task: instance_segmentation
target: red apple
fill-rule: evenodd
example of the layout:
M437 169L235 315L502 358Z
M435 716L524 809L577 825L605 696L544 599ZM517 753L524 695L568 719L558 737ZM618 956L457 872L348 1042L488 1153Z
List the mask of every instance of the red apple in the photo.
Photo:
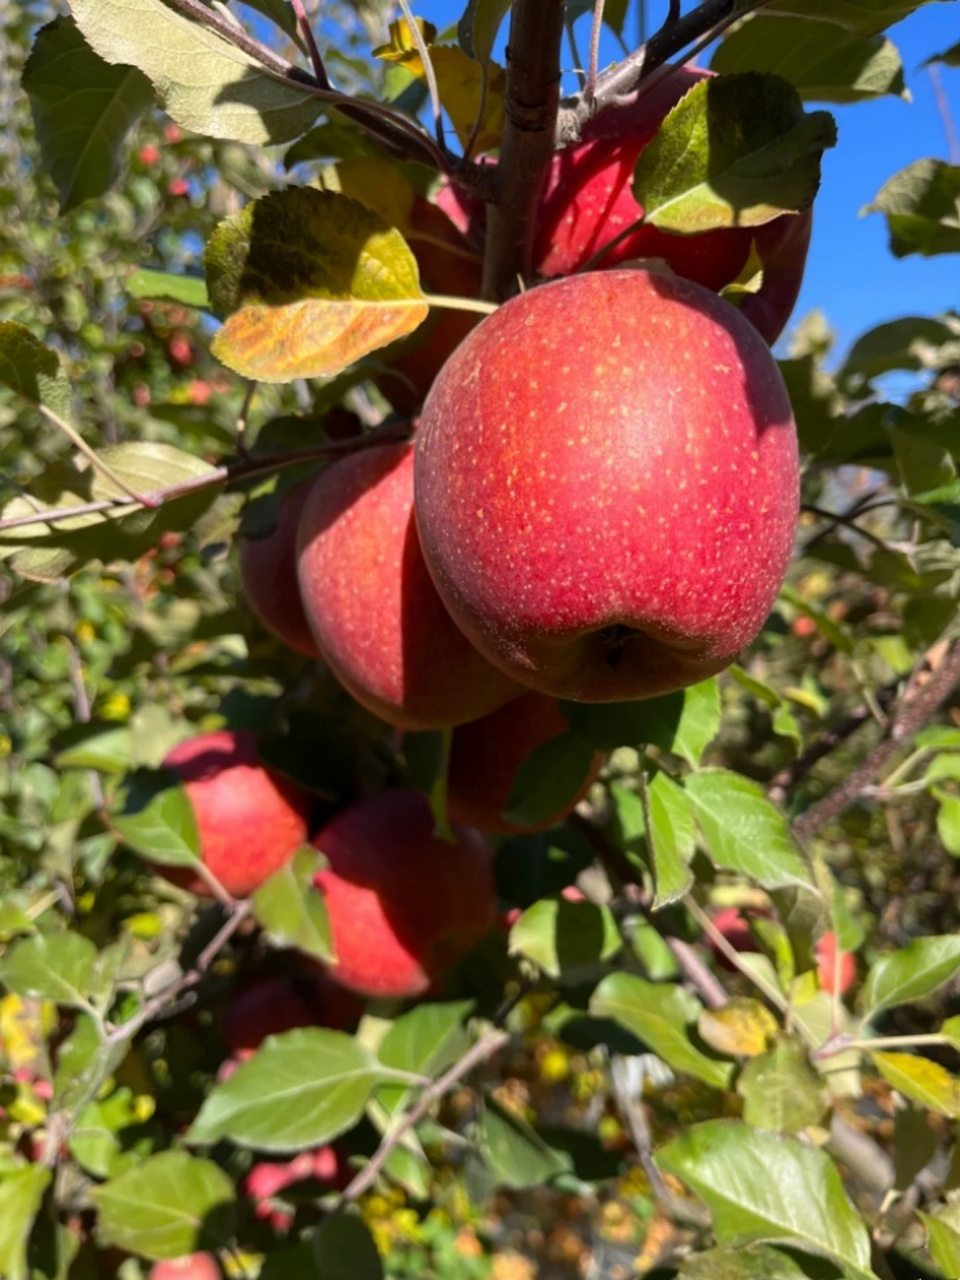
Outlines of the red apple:
M636 258L663 258L676 273L718 292L738 278L748 262L752 242L764 269L760 292L744 297L743 310L771 345L788 320L799 292L810 237L811 213L786 214L758 228L725 228L693 235L676 235L641 224L614 245L610 243L640 219L644 212L631 191L635 163L673 106L698 82L712 73L702 69L681 66L628 107L605 109L584 127L581 143L559 153L554 159L538 211L534 258L535 269L541 276L567 276L583 269L603 249L602 256L592 265L603 270Z
M155 1262L149 1273L149 1280L221 1280L222 1274L212 1254L205 1252L200 1252L174 1259L167 1259Z
M377 385L399 413L410 415L418 410L438 371L462 339L480 320L479 314L436 307L425 322L409 337L382 354L388 368L377 376ZM406 237L417 261L422 284L427 291L438 295L479 297L482 269L482 255L441 207L417 194L414 202Z
M310 1151L302 1152L285 1162L260 1162L253 1166L244 1183L244 1191L254 1202L254 1213L257 1218L268 1221L275 1230L286 1231L293 1225L293 1215L288 1206L276 1203L276 1199L287 1187L309 1180L327 1183L341 1190L350 1182L351 1169L332 1146L323 1146Z
M239 561L241 581L245 598L260 622L285 645L306 657L317 658L321 656L302 605L297 574L297 530L301 514L312 482L308 479L293 487L281 502L274 530L264 538L241 537L239 541Z
M258 734L249 730L223 730L190 738L169 751L163 763L183 784L194 811L199 835L201 861L231 895L245 897L288 861L295 851L307 840L310 797L286 778L258 763ZM187 868L159 867L161 874L198 895L210 895L206 883Z
M392 724L408 728L439 729L484 715L519 693L517 686L478 653L445 612L423 560L413 516L413 450L407 443L362 450L333 464L315 481L307 497L299 527L299 581L304 608L321 653L340 682L364 706Z
M833 931L827 931L819 939L815 945L814 953L817 960L817 971L820 987L833 995L835 988L841 996L851 988L856 976L856 960L854 954L850 952L839 951L836 935Z
M597 754L577 790L557 812L539 825L519 827L502 817L520 766L537 747L567 731L568 727L555 700L536 693L528 693L486 716L456 728L452 736L447 778L448 813L452 821L491 833L504 834L542 830L561 822L585 795L603 763L603 755Z
M776 363L757 331L727 303L694 282L635 268L579 275L544 285L508 301L473 331L445 365L426 401L416 444L416 514L423 554L445 606L480 651L512 677L546 694L590 702L629 700L663 694L700 681L728 665L759 631L780 588L793 545L798 512L798 452L790 404Z
M328 860L328 867L318 872L315 882L325 898L337 960L330 968L331 975L344 986L364 995L403 997L420 995L480 940L494 922L495 895L490 851L478 833L466 828L456 828L453 843L436 836L430 805L420 792L396 789L369 795L337 815L312 842Z
M747 920L739 907L721 908L712 915L712 923L733 949L739 953L759 953L760 948ZM717 946L711 937L706 940L720 967L732 971L734 967L727 957ZM749 913L764 915L763 911Z

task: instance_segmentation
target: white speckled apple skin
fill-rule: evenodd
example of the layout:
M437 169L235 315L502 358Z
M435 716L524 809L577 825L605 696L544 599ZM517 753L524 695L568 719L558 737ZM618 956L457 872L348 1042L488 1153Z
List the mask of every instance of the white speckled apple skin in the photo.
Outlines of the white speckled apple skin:
M422 550L439 592L451 614L477 647L506 673L544 693L593 703L657 696L693 683L727 666L758 633L781 586L794 543L800 493L796 432L789 400L775 360L752 326L724 301L692 281L643 270L619 269L575 276L543 285L508 302L473 331L443 367L425 403L416 442L415 503Z

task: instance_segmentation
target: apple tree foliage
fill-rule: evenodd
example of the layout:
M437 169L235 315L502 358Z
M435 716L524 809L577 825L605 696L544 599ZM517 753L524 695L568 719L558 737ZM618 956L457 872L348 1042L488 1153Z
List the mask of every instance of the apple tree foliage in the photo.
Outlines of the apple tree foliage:
M377 382L396 344L432 310L418 275L411 201L446 174L489 205L483 296L497 302L512 290L537 180L554 144L663 65L706 47L723 89L690 95L635 175L651 221L677 233L763 221L810 205L833 128L826 106L907 92L892 27L920 0L779 0L742 8L717 0L667 15L638 58L634 4L471 0L456 28L440 34L386 2L205 4L198 0L5 0L0 58L0 707L0 1276L12 1280L145 1277L154 1262L203 1250L231 1277L631 1275L729 1280L960 1275L960 875L960 631L960 317L903 315L836 353L822 317L800 320L781 365L797 418L804 467L803 512L792 570L764 630L738 666L679 695L618 706L564 705L569 730L521 768L507 812L528 825L559 809L583 760L599 749L608 764L574 817L547 832L499 841L496 879L505 922L424 1000L368 1003L344 1024L293 1027L224 1070L223 1010L254 977L288 977L300 958L330 959L330 934L305 850L246 901L200 902L158 877L155 866L196 861L197 831L183 790L154 785L166 749L192 732L224 725L262 728L268 761L313 791L319 812L401 777L443 802L442 735L393 736L312 664L271 640L238 593L235 539L275 520L274 491L375 432L399 439L411 429ZM863 201L886 219L894 255L957 253L960 167L922 156ZM549 90L560 65L584 65L601 21L624 54L584 85L568 75L559 116ZM856 959L852 986L831 992L814 945L826 930ZM290 1162L333 1143L339 1173L311 1166ZM740 907L744 936L725 935L712 921L724 907ZM252 1172L281 1168L268 1197L250 1193ZM710 100L731 127L707 133ZM497 176L473 158L500 150ZM957 45L930 56L956 67Z

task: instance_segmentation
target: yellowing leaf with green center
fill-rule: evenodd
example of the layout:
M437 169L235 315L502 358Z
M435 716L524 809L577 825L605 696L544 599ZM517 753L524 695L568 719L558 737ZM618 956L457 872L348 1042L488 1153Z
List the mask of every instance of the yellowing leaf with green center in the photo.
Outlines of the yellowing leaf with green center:
M219 224L208 244L205 259L209 295L218 314L229 316L211 345L214 355L243 376L266 382L286 382L300 377L332 377L367 354L411 333L426 317L429 308L420 287L416 260L401 233L361 204L337 193L294 187L253 202L238 215Z
M753 1057L764 1053L779 1028L776 1020L767 1008L758 1000L747 997L730 999L723 1007L714 1010L704 1009L698 1018L698 1033L711 1048L720 1053L732 1056Z
M890 1053L876 1052L871 1055L874 1064L885 1079L901 1093L929 1109L953 1118L960 1116L960 1080L941 1065L924 1057L908 1053Z
M644 148L636 166L633 187L635 198L644 207L646 222L668 231L690 234L721 227L761 225L785 211L799 212L811 205L820 183L820 160L823 150L836 144L836 127L828 112L806 113L794 86L777 76L755 72L705 79L688 92L669 113L656 137Z

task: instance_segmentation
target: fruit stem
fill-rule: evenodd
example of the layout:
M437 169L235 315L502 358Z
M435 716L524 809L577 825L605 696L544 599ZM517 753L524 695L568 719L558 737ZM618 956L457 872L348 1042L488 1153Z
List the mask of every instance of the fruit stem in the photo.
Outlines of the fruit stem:
M486 315L491 314L497 310L499 304L480 299L456 296L424 294L424 296L431 307L440 307L457 310L480 313Z
M495 198L488 210L488 234L482 293L490 301L501 301L516 291L518 277L525 278L530 272L537 200L552 156L560 94L560 59L565 7L561 0L514 0L506 59L506 83L500 159L496 172Z

